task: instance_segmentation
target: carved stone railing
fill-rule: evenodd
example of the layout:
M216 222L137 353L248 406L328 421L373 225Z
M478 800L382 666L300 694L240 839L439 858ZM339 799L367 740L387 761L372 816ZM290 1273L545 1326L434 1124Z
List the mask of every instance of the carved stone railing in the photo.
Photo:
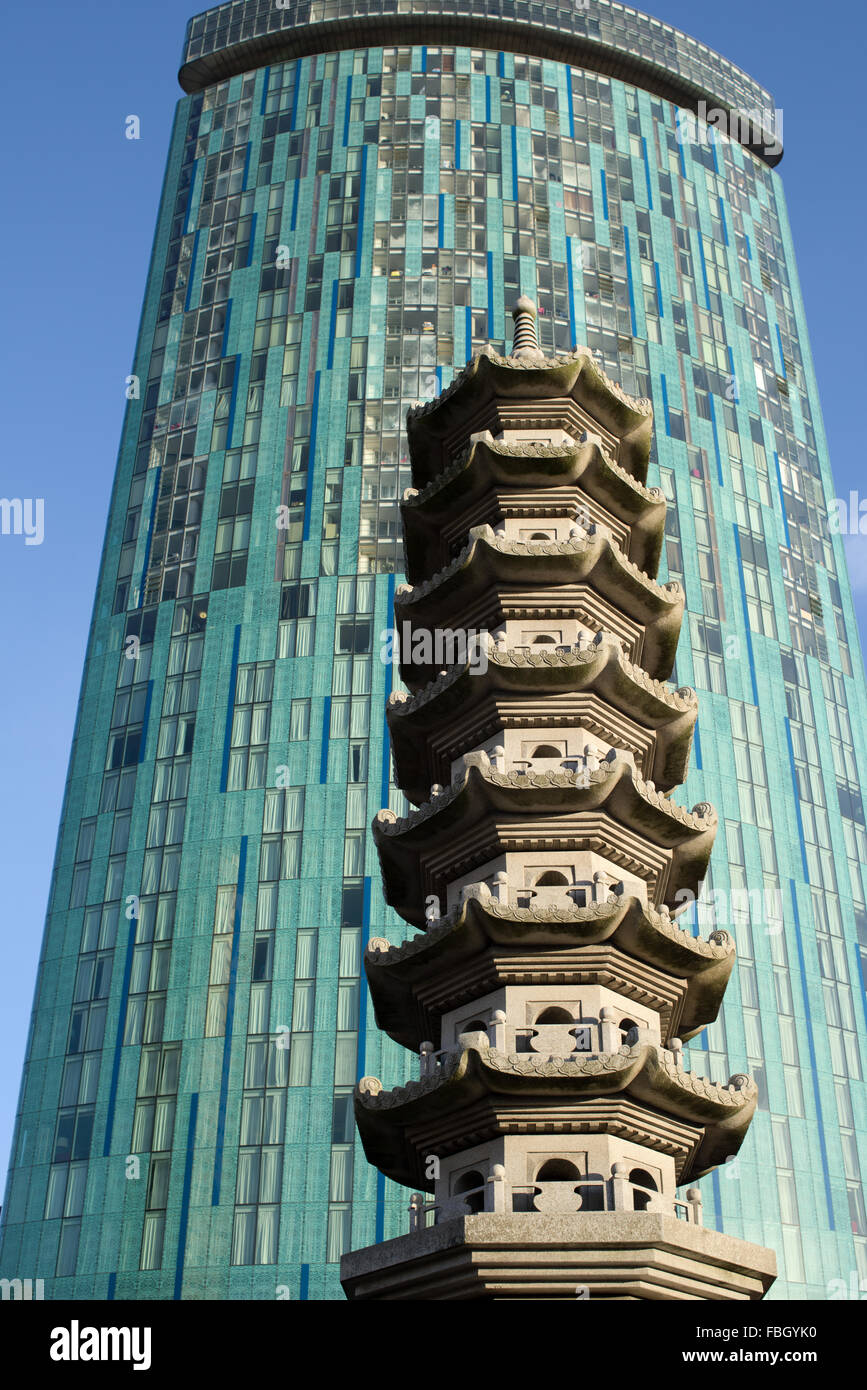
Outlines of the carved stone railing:
M502 1165L496 1164L483 1184L452 1195L443 1201L428 1199L421 1193L412 1193L409 1206L409 1229L412 1233L457 1217L479 1213L533 1213L557 1215L581 1212L630 1211L656 1212L673 1216L689 1224L703 1225L702 1198L698 1188L688 1188L685 1199L670 1197L631 1181L628 1176L629 1165L615 1162L610 1179L583 1177L562 1181L539 1181L527 1184L511 1184Z

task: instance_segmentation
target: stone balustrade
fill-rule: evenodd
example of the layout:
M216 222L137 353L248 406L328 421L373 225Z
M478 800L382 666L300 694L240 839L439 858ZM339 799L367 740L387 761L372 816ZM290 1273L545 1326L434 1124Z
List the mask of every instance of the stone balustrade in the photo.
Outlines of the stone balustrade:
M646 1211L671 1215L689 1224L702 1226L702 1198L698 1188L688 1188L685 1199L669 1198L628 1179L629 1164L614 1163L611 1178L583 1178L564 1181L540 1181L528 1184L511 1184L502 1165L494 1165L492 1172L483 1184L452 1195L444 1201L428 1200L423 1193L413 1193L409 1205L409 1229L411 1233L456 1217L478 1213L537 1213L555 1215L581 1212L611 1212Z

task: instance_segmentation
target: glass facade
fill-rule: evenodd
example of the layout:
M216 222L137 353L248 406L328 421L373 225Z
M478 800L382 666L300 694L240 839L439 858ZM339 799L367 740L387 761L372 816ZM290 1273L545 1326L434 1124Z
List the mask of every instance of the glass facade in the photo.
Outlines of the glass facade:
M484 342L504 351L519 291L537 300L541 346L550 354L585 342L624 391L653 400L657 425L650 477L670 501L661 578L684 583L689 613L674 682L700 690L701 717L683 803L712 800L723 824L694 930L731 927L740 957L722 1018L690 1045L692 1070L756 1076L761 1105L739 1160L702 1183L706 1222L777 1251L782 1271L771 1298L826 1298L830 1280L867 1277L867 1230L858 1153L864 1140L867 698L842 544L827 522L833 491L780 177L765 160L719 132L681 142L675 103L716 84L722 104L771 107L769 94L699 44L621 6L445 6L467 44L478 41L480 16L548 29L579 25L584 65L499 47L437 46L351 46L340 26L351 15L418 17L413 6L326 4L283 9L253 1L223 6L190 22L177 110L86 662L3 1218L2 1276L43 1278L50 1298L340 1298L340 1253L406 1231L409 1193L381 1180L356 1143L351 1094L361 1074L403 1081L407 1054L376 1031L360 964L367 936L408 934L384 904L368 825L381 805L406 810L391 781L383 710L396 673L379 658L402 563L396 500L410 483L404 426L407 408L440 392ZM286 52L287 31L316 25L321 51Z

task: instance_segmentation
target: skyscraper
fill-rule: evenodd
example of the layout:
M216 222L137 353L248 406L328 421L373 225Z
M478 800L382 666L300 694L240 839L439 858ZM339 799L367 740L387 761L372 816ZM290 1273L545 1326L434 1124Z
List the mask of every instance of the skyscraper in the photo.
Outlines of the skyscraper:
M695 931L728 928L739 946L729 1012L688 1046L692 1070L756 1077L760 1106L738 1160L702 1182L705 1224L776 1250L781 1271L769 1297L826 1297L830 1280L867 1277L867 1235L856 1136L863 1122L865 895L865 686L841 541L827 522L834 493L779 174L779 124L770 94L703 45L621 5L482 0L330 0L286 6L250 0L198 15L188 28L173 132L86 661L3 1219L2 1275L45 1280L48 1297L338 1298L340 1253L406 1230L408 1195L367 1166L354 1132L351 1088L364 1073L398 1084L408 1073L405 1053L377 1032L361 975L362 946L371 934L401 940L400 920L384 907L369 823L380 807L406 808L390 777L384 703L397 677L384 637L403 560L396 501L410 481L404 427L406 408L438 394L483 343L506 349L508 312L520 291L536 299L545 353L587 344L609 377L654 407L656 431L648 479L669 501L661 578L681 581L688 609L674 680L702 696L685 801L710 800L721 828Z

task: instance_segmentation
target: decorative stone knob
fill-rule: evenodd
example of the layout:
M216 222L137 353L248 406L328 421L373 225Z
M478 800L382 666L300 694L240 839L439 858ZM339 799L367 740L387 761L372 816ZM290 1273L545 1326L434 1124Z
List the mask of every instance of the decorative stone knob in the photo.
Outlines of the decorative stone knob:
M360 1079L357 1088L360 1095L377 1096L383 1091L383 1084L379 1079L373 1076L365 1076Z
M372 937L368 942L365 949L365 954L372 956L388 952L391 948L391 944L385 937Z
M513 310L513 316L515 325L512 356L530 361L543 359L539 349L536 326L537 312L535 304L526 296L522 295L517 301Z

